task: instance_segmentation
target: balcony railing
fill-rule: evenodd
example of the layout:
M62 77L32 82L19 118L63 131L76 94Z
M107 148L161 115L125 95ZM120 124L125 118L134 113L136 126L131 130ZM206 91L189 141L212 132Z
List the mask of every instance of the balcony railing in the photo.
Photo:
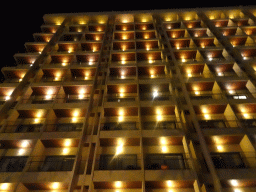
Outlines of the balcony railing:
M185 154L180 153L174 154L176 153L172 154L171 153L169 154L150 154L146 155L145 160L145 169L150 170L161 170L159 169L166 170L176 170L187 169L191 169L191 167L192 159L185 157Z
M256 166L256 154L254 153L249 153L231 152L227 152L225 153L211 153L212 160L215 166L215 168L220 169L244 169L255 168Z
M68 132L77 131L81 131L83 127L83 123L56 123L50 124L51 123L47 124L46 123L44 131L47 132Z
M23 104L44 104L61 103L79 103L88 102L89 100L89 95L72 95L66 94L68 95L50 95L36 96L32 96L27 98L27 97L21 99L20 103Z
M139 125L138 124L137 122L128 122L116 123L112 122L114 123L105 123L101 126L101 130L104 131L119 130L137 130Z
M28 167L27 167L26 171L31 172L48 172L67 171L72 171L73 166L75 158L75 156L52 156L42 157L38 156L40 157L31 157L31 158L28 163ZM42 160L43 159L45 160Z
M143 101L167 101L172 100L172 95L169 94L171 93L165 92L167 93L163 92L158 92L157 95L154 95L154 93L141 93L140 96L140 100Z
M98 170L139 170L140 168L138 162L140 162L140 159L137 159L137 155L117 155L119 156L111 155L101 155L99 160L96 161L96 164L95 169Z
M4 126L4 133L23 133L36 132L40 132L41 128L42 130L43 124L34 124L30 123L32 124L24 124L8 125Z
M175 121L154 121L142 122L142 129L147 130L165 130L180 129L182 125L181 122L178 122L174 120Z

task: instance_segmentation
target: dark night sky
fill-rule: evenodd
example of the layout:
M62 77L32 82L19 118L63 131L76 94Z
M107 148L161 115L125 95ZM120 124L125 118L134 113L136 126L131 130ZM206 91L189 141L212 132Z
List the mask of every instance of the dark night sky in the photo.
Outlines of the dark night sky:
M34 41L33 37L33 33L41 32L41 28L40 28L43 23L43 15L51 13L64 13L91 12L114 11L146 10L163 9L189 8L206 7L223 7L227 5L223 4L209 4L209 1L204 1L204 3L197 3L190 1L181 1L178 3L176 3L180 1L162 1L162 3L158 5L153 5L152 1L144 1L147 3L143 3L143 1L138 2L128 1L123 0L116 3L113 1L104 1L104 4L99 7L97 5L101 1L72 1L72 4L68 4L67 1L58 1L59 7L52 5L54 4L54 0L48 2L46 1L36 1L31 4L24 1L16 3L12 1L9 2L5 8L7 12L3 11L0 13L2 18L1 23L2 28L1 32L2 34L2 46L7 47L2 54L2 61L1 67L6 66L12 66L15 62L13 55L18 52L23 53L26 51L24 46L25 42ZM230 4L227 6L237 6L237 4ZM166 2L169 2L169 6L167 6ZM118 5L114 7L113 5Z

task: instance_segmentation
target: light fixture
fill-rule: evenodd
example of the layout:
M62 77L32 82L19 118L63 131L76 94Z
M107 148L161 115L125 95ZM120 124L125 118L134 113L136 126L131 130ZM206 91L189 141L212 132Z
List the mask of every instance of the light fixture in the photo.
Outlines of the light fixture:
M223 151L223 146L222 145L218 145L217 147L216 145L217 150L219 151Z
M23 142L22 140L21 147L24 148L29 146L29 142L27 140L24 140Z
M66 139L64 143L64 146L69 147L71 144L71 140L70 139Z
M18 155L24 155L25 151L25 149L19 149L18 151Z
M234 179L232 179L231 181L230 179L230 184L235 187L238 186L238 181Z
M7 190L9 188L9 184L7 183L3 183L0 185L0 189L3 190Z
M167 187L173 187L173 181L169 180L165 183L167 183Z
M162 146L161 150L162 148L162 152L167 152L167 146Z
M121 188L122 186L122 182L120 181L116 181L115 184L116 189L117 188Z
M53 184L52 182L51 188L54 189L58 189L60 185L59 182L54 182Z
M69 150L69 148L64 148L62 152L64 154L68 154Z
M157 97L159 94L157 90L153 91L152 95L153 93L153 98Z

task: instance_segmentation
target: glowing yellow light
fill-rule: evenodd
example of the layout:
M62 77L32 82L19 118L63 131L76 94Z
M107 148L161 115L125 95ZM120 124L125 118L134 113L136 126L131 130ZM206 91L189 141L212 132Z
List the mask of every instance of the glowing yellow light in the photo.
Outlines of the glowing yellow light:
M116 150L116 154L119 154L123 152L123 146L117 146Z
M145 34L144 37L144 39L149 39L149 35L147 34Z
M190 73L186 74L189 76L187 77L192 77L192 74Z
M116 189L117 188L121 188L122 186L122 182L120 181L116 181L115 184Z
M77 117L79 114L78 110L77 112L76 110L73 114L74 117Z
M230 180L231 185L235 187L238 186L238 181L233 179L234 180Z
M0 185L0 189L3 190L7 190L9 188L9 184L7 183L3 183Z
M182 62L185 62L187 60L184 58L182 58Z
M69 151L69 149L68 148L64 148L63 150L63 154L67 154Z
M6 100L10 100L10 96L6 96L5 99Z
M51 95L47 95L45 96L46 100L49 100L53 97Z
M223 151L223 146L219 145L217 146L217 150L222 151Z
M242 190L238 189L234 189L234 192L242 192Z
M68 64L64 62L63 61L62 66L66 66Z
M244 118L248 118L249 116L249 114L245 113L243 114Z
M211 117L207 114L204 115L205 119L209 119Z
M124 119L124 117L123 116L119 116L118 118L119 122L123 121Z
M24 141L21 143L21 147L24 147L22 148L27 147L29 146L29 142L28 141Z
M195 91L195 95L199 95L201 93L199 91Z
M170 187L174 186L173 185L173 181L169 180L167 182L167 186Z
M40 122L39 121L39 119L37 118L33 121L36 123Z
M53 189L58 189L60 185L58 182L54 182L51 187Z
M166 146L162 146L162 152L167 152L167 147Z
M234 90L229 90L228 92L231 94L235 93L234 92Z
M69 147L71 145L71 141L72 140L68 139L66 140L65 141L64 146Z
M161 139L160 137L160 142L162 145L166 145L167 143L166 138L162 137Z
M75 117L73 117L72 120L72 122L77 122L77 118Z
M18 154L19 155L23 155L25 153L25 149L19 149Z
M157 115L157 121L161 121L163 119L162 115Z

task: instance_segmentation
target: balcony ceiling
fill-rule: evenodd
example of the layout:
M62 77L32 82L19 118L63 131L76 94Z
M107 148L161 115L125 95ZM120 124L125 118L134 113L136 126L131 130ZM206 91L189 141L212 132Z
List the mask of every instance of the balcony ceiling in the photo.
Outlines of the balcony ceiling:
M188 91L212 91L212 90L214 83L215 82L193 82L191 83L187 83L186 86Z
M169 107L163 106L159 106L157 107L142 107L141 110L141 115L143 116L158 115L175 115L175 106L167 106Z
M140 139L138 135L138 138L126 138L128 137L123 138L117 137L119 138L100 138L100 146L116 146L120 145L120 141L122 141L122 144L125 146L140 146Z
M195 109L196 114L204 114L204 112L202 111L206 110L208 114L223 114L225 110L227 105L216 105L212 104L214 105L208 105L194 106L194 111Z
M120 111L122 111L125 118L125 116L138 116L138 108L136 107L125 107L123 108L104 108L104 114L105 118L107 116L118 116L120 115Z
M107 88L107 92L108 94L117 93L122 93L120 92L127 93L137 93L137 84L119 84L117 85L108 85Z
M246 85L247 83L247 81L239 80L235 81L233 81L219 82L219 87L220 85L221 89L226 90L240 90L247 89Z

